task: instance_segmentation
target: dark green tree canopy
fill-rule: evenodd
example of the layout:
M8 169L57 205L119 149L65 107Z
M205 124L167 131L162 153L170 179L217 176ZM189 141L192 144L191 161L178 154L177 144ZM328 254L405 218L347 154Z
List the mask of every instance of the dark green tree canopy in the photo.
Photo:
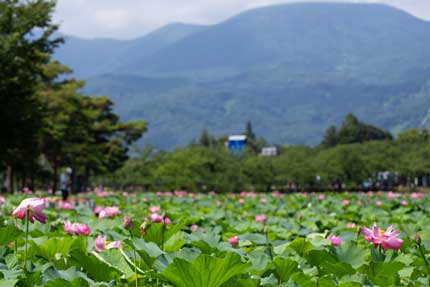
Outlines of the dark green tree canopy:
M380 140L392 140L392 136L389 132L371 125L365 123L358 120L357 117L352 114L347 114L340 128L338 129L334 126L330 126L326 131L323 139L320 146L327 147L332 147L338 144L343 144L362 143L367 141Z
M0 120L2 135L0 142L0 149L6 150L27 144L27 140L33 138L40 125L40 108L34 92L38 82L42 77L44 65L48 63L54 48L58 46L62 39L53 37L53 33L57 30L57 26L52 23L51 19L55 1L30 1L8 0L10 1L0 1L0 105L1 109Z
M53 50L62 42L62 38L57 38L54 33L58 28L51 20L56 2L45 0L0 0L0 126L2 133L0 140L0 162L6 171L4 186L8 192L13 190L14 174L22 177L22 186L26 184L26 175L34 176L36 168L52 173L53 185L55 190L58 169L67 166L73 167L75 177L85 177L113 171L122 166L129 156L129 147L139 139L147 129L146 123L142 121L122 122L117 114L113 112L113 102L108 98L83 95L81 91L85 83L69 77L71 69L52 59Z

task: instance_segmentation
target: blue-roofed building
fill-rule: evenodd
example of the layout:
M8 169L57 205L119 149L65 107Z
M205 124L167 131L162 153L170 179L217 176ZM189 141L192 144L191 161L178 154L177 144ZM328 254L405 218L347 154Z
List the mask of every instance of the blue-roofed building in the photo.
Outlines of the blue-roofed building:
M236 152L240 152L244 150L246 146L246 136L244 135L233 135L228 137L228 147L230 151Z

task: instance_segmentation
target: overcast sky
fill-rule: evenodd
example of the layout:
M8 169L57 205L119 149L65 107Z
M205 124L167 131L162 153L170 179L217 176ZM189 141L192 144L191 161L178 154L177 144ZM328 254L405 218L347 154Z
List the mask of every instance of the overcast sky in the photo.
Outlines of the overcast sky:
M62 24L60 29L63 33L87 38L102 37L122 39L128 39L141 36L155 29L172 22L178 22L202 24L213 24L224 20L245 10L260 6L282 3L297 2L301 0L58 0L55 22ZM336 2L372 2L389 4L407 11L416 16L428 20L430 19L430 0L374 0L370 1L344 0L339 0Z

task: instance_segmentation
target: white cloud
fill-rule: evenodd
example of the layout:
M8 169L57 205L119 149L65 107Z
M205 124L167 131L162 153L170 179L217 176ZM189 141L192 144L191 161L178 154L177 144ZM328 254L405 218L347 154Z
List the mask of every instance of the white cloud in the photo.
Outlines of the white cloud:
M302 0L58 0L55 16L55 21L61 24L60 30L64 33L89 38L98 37L121 38L132 38L140 36L166 24L173 22L180 22L202 24L211 24L219 22L248 9L268 5L280 3L297 2ZM426 19L430 19L430 0L336 0L340 2L364 2L385 3L403 9L416 16Z

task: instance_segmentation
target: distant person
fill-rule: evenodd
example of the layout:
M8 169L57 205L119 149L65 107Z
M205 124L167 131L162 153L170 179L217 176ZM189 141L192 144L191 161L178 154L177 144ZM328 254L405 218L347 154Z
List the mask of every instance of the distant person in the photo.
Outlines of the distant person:
M63 201L65 201L67 200L69 195L69 191L71 183L70 177L72 173L72 169L71 168L67 168L60 176L60 184L62 195Z

